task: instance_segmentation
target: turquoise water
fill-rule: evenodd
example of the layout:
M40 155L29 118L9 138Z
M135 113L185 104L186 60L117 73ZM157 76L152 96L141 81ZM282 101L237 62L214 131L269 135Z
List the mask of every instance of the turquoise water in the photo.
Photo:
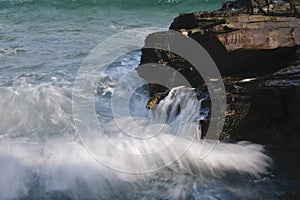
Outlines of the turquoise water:
M218 145L209 160L200 160L197 152L207 148L209 143L196 142L182 158L173 164L152 173L134 175L117 171L97 163L83 146L74 123L76 119L72 111L72 97L74 81L81 64L92 49L112 35L136 28L158 27L167 28L175 17L182 12L218 9L223 2L216 0L66 0L0 0L0 164L0 199L145 199L279 199L286 191L289 183L283 186L267 165L271 163L262 146L248 143ZM110 102L118 79L124 74L138 65L140 60L140 51L136 50L128 53L113 61L107 71L101 75L96 94L95 110L99 121L103 123L107 135L115 145L133 152L146 152L150 149L157 149L174 139L172 128L176 127L178 118L174 118L171 124L162 128L164 134L146 143L121 137L111 121L112 116ZM174 157L180 146L190 142L189 138L181 135L172 150L145 160L138 161L118 154L113 154L109 147L100 140L95 143L107 159L117 160L120 167L132 167L136 170L158 165ZM131 100L130 113L137 123L145 124L151 117L158 121L156 128L162 126L160 122L162 116L149 113L144 106L148 98L146 88L139 88L134 94ZM151 133L154 129L145 127L144 132L134 131L136 127L128 126L130 131L142 135ZM192 123L188 120L186 129L191 131ZM194 120L189 111L184 118ZM161 110L165 109L168 101L161 105ZM127 123L128 119L126 118L121 121ZM142 82L137 77L135 82ZM129 87L125 92L132 92Z
M43 0L0 0L0 36L1 48L0 46L1 80L10 80L22 76L30 76L30 74L40 75L43 80L48 81L46 74L53 73L60 73L57 75L70 75L71 80L79 65L87 54L99 43L110 36L121 31L141 27L168 27L175 16L182 12L189 12L195 10L219 8L222 4L217 1L194 1L138 0L86 0L73 1L71 0L57 0L53 1Z

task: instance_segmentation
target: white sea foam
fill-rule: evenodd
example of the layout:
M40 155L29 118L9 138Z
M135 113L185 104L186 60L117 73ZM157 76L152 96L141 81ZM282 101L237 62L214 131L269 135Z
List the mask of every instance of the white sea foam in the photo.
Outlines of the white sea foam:
M61 130L70 124L71 117L70 113L71 109L71 100L66 96L70 96L70 89L58 88L52 85L45 84L37 85L26 84L24 85L20 85L9 87L0 88L0 96L1 94L0 103L1 110L0 121L0 135L6 134L15 135L21 135L26 132L31 133L48 130L57 131Z
M0 129L1 133L0 144L0 191L2 199L13 199L29 195L44 199L48 195L60 193L73 199L114 198L148 198L154 195L172 198L186 198L194 187L184 187L190 185L191 177L197 177L199 182L209 179L215 184L213 178L223 177L228 173L252 175L256 177L266 172L270 160L264 153L263 146L244 142L236 144L215 143L215 141L203 140L199 141L190 139L199 132L194 120L199 104L190 102L181 108L181 117L173 107L175 106L172 91L168 97L159 104L151 115L154 120L149 124L147 119L135 117L135 122L145 126L143 133L131 124L129 118L120 118L122 122L128 126L128 130L137 135L143 136L152 135L154 129L160 130L158 134L146 140L132 138L122 133L113 121L104 125L106 136L102 136L91 142L101 155L101 161L106 161L122 168L133 169L140 173L136 175L123 173L112 169L94 159L74 134L70 104L71 100L69 90L49 85L27 86L1 88L0 110L1 114ZM129 156L127 152L141 155L153 153L149 156L142 156L136 160ZM143 174L142 172L161 167L166 167L151 173ZM171 193L164 194L165 191L159 189L160 185ZM165 121L169 114L168 124L160 123ZM156 192L149 194L146 188ZM110 148L112 143L116 149ZM123 151L115 151L119 148Z

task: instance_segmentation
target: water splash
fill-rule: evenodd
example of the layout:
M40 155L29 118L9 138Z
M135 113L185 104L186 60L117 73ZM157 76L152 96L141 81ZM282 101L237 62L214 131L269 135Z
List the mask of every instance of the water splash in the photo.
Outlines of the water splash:
M161 166L165 167L151 173L127 174L109 168L96 161L86 150L74 133L71 110L69 106L71 101L70 88L57 87L50 84L42 84L38 85L16 85L12 87L1 88L0 110L2 114L0 126L1 133L0 140L0 191L2 199L69 199L141 199L162 198L173 199L200 198L213 199L214 193L219 193L219 198L230 199L238 196L242 190L248 190L254 179L259 179L260 175L266 172L271 158L265 156L263 146L244 142L235 144L215 143L215 141L203 140L198 141L193 138L199 134L198 121L198 114L201 104L193 95L192 89L184 88L175 88L170 91L169 95L156 106L148 118L141 117L133 114L135 123L144 127L143 131L133 124L129 123L130 119L125 117L121 119L131 133L140 136L152 136L146 140L131 137L123 134L113 121L104 124L106 138L100 137L92 142L101 154L103 160L141 172ZM156 152L150 156L142 156L138 159L133 159L125 153L116 153L108 142L107 137L114 146L127 152L141 155ZM140 107L146 104L139 99L133 100L132 104ZM154 130L159 130L158 134L153 136ZM239 185L242 178L244 186ZM103 98L111 98L103 94ZM232 181L226 181L230 177Z

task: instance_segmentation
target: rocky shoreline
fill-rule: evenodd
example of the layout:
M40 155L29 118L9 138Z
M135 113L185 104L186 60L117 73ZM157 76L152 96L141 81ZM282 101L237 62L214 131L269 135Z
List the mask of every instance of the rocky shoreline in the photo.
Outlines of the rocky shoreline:
M216 11L181 14L171 24L170 29L181 32L185 36L192 38L202 45L214 60L222 76L225 85L227 97L227 108L225 124L220 139L228 141L248 140L265 144L277 144L297 141L300 128L300 67L299 62L300 48L300 0L281 1L263 0L236 0L238 1L224 3L222 8ZM144 48L142 52L141 63L137 70L141 77L147 79L143 74L147 63L156 63L169 66L178 71L190 82L191 86L197 88L202 92L207 92L206 87L200 75L193 72L191 64L179 56L162 50ZM162 92L166 92L167 88L149 83L150 96L153 97ZM209 118L200 122L203 134L208 129ZM211 107L208 99L202 106ZM157 36L161 33L153 33ZM149 34L148 38L154 36Z

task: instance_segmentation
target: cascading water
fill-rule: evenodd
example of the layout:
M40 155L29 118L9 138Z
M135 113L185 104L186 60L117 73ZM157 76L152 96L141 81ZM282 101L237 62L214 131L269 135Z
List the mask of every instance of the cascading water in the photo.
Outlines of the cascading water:
M172 89L167 97L163 100L148 114L144 107L148 97L146 91L142 89L135 92L132 99L130 111L135 123L139 128L131 123L129 117L125 117L118 119L133 136L145 137L146 139L136 138L124 134L116 124L109 113L111 95L114 91L117 74L123 74L116 68L108 74L103 74L100 82L96 104L98 104L99 120L103 122L106 138L101 137L93 143L101 154L102 159L117 166L138 172L137 174L124 173L110 168L96 161L88 152L76 135L71 110L71 88L59 82L52 84L15 84L0 90L1 96L0 102L1 108L1 114L0 131L1 135L0 142L0 199L172 199L228 199L244 197L250 197L255 199L256 195L251 194L250 188L260 195L266 186L255 188L254 181L261 180L260 175L266 172L270 160L263 152L263 146L244 142L236 144L224 144L206 140L199 140L198 114L201 104L194 96L190 89L181 87ZM137 154L142 155L156 152L133 160L128 154ZM127 152L118 153L111 148L111 143L115 147ZM226 176L228 181L221 181ZM102 116L103 108L106 114ZM135 81L142 81L138 77Z

